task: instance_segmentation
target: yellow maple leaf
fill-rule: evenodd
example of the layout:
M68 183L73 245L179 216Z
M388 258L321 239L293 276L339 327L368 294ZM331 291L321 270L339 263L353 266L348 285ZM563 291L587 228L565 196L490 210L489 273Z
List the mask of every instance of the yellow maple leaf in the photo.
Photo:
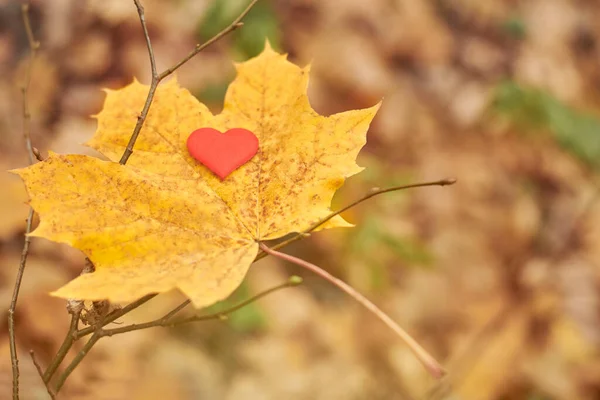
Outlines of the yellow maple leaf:
M149 293L158 293L178 288L198 307L209 305L226 297L239 285L258 252L258 241L273 239L304 230L330 213L331 198L346 178L362 170L354 160L366 141L366 131L379 106L324 117L317 114L310 106L306 93L309 69L297 67L267 45L262 55L236 66L237 76L228 89L222 114L214 115L174 79L159 87L133 153L125 167L117 163L126 146L148 92L148 87L137 82L115 91L108 90L103 110L98 115L98 130L88 145L100 151L114 162L102 161L88 156L51 154L47 160L17 172L25 182L33 207L40 215L41 223L32 235L68 244L83 251L95 264L96 272L78 277L52 294L58 296L91 300L108 299L115 302L130 301ZM255 133L259 141L259 151L253 158L222 181L188 154L186 141L191 132L202 127L211 127L223 132L233 128L245 128ZM350 226L340 217L335 217L320 228Z

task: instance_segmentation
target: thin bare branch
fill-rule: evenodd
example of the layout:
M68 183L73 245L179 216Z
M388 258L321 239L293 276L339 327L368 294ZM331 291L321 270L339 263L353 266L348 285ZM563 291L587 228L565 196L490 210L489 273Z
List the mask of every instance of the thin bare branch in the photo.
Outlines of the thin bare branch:
M29 14L30 3L24 3L21 8L21 12L24 25L28 40L30 52L29 61L27 67L25 80L23 85L21 88L22 93L23 125L23 132L30 165L35 162L35 156L30 136L30 126L31 118L28 101L28 94L33 67L33 63L38 49L40 45L38 41L36 41L31 26Z
M206 315L196 315L181 319L175 320L172 319L173 315L180 310L182 306L187 305L185 302L160 319L140 324L132 324L127 326L111 329L103 330L102 336L111 336L128 332L155 327L172 327L195 322L217 319L221 319L230 314L274 292L285 288L297 286L303 282L300 277L292 276L288 281L284 283L271 288L252 297L230 308L219 312Z
M152 78L149 92L135 127L127 146L119 162L120 164L125 165L129 158L133 152L133 148L142 128L153 100L156 90L161 79L159 77L157 71L155 58L146 23L144 9L139 0L134 0L134 4L135 4L142 27L147 46L151 67Z
M13 392L13 399L18 400L19 396L19 376L18 357L16 345L15 327L14 316L19 293L26 264L31 239L29 236L25 236L25 240L18 269L10 305L8 312L8 321L9 343L11 358L12 374L13 378L12 382ZM26 224L26 234L31 232L31 227L34 214L33 209L30 209Z
M94 344L102 337L102 327L114 321L122 316L144 304L156 296L156 294L149 294L139 299L120 309L118 309L108 314L100 321L95 326L91 326L80 330L77 330L80 317L81 309L76 309L72 314L71 324L63 343L57 353L44 373L43 378L45 382L49 382L56 371L72 347L73 343L80 338L94 332L92 337L77 355L76 357L59 377L57 381L57 387L56 392L58 392L70 374L77 366L89 351Z
M257 2L259 0L252 0L249 4L235 20L227 27L207 41L205 43L196 45L195 49L192 51L178 63L164 71L158 76L161 80L170 75L196 55L228 34L243 26L242 19L247 15Z
M106 326L108 324L113 322L124 315L137 308L144 304L156 296L158 294L149 294L135 301L120 309L115 310L107 315L102 322L102 326ZM81 338L92 333L96 330L96 326L90 326L77 331L74 335L76 339Z
M102 337L97 330L88 341L76 355L72 362L68 365L63 373L59 375L56 383L55 390L57 394L60 391L64 384L66 380L74 370L81 362L98 340Z
M81 308L71 313L71 321L69 329L58 351L55 355L46 369L42 376L44 382L48 383L68 353L76 339L75 335L77 331L79 321L81 312Z
M307 269L330 282L348 294L371 312L397 334L409 347L414 354L434 378L440 379L445 375L445 371L442 366L403 329L385 313L369 300L349 285L317 266L304 260L279 252L268 247L264 243L260 243L260 248L264 251L269 254Z
M30 350L30 355L33 363L40 377L43 381L43 374L42 369L40 365L37 361L33 350ZM56 395L46 382L44 380L44 384L48 394L52 400L56 400Z
M305 237L306 237L313 231L334 217L350 209L371 198L381 194L414 188L433 186L446 186L456 183L456 179L452 178L441 179L443 180L397 186L384 189L373 189L362 197L350 204L337 211L331 213L324 218L318 221L305 230L286 240L271 247L272 250L277 250ZM260 252L255 259L255 262L263 258L267 255L265 252Z
M149 90L145 103L137 121L136 125L124 152L119 162L120 164L125 165L133 152L134 147L138 137L146 119L156 91L158 86L161 81L170 75L196 55L225 36L243 25L241 21L248 13L258 0L252 0L245 10L228 26L203 44L198 44L190 53L177 63L159 74L157 72L154 54L145 19L144 9L139 0L134 1L144 33L151 65L152 73L152 79Z
M161 326L167 326L164 324L168 321L180 311L188 305L190 304L190 300L186 300L178 306L172 310L162 317L156 320L144 323L138 324L132 324L124 327L109 329L104 329L102 332L102 336L112 336L116 334L134 331L144 329Z
M39 150L35 147L32 147L32 151L35 157L38 161L44 161L44 159L41 154Z
M12 377L12 395L14 400L19 400L19 371L15 332L15 324L14 317L20 289L29 251L31 239L28 235L31 231L34 213L31 207L26 222L25 239L16 278L8 314L9 345L11 357ZM35 157L32 146L30 133L31 117L29 109L28 94L31 78L33 64L39 44L35 39L31 26L29 15L29 2L22 5L21 12L23 21L29 44L30 54L26 72L25 80L21 89L22 93L23 134L30 165L34 163Z
M153 79L158 77L158 73L157 71L155 58L152 45L150 39L145 17L144 7L142 5L139 0L134 0L134 3L137 9L138 14L142 27L149 55L151 67L151 71Z
M195 316L173 321L173 317L186 306L191 302L189 300L183 303L159 319L145 323L139 324L133 324L123 327L111 329L103 329L102 326L106 325L106 321L100 322L94 329L92 336L67 367L57 380L55 392L58 393L63 386L66 380L73 371L81 362L91 349L101 338L123 333L160 326L165 327L172 327L192 322L223 318L227 315L269 294L281 289L298 285L303 281L298 277L291 277L287 282L269 289L254 296L226 310L214 314Z

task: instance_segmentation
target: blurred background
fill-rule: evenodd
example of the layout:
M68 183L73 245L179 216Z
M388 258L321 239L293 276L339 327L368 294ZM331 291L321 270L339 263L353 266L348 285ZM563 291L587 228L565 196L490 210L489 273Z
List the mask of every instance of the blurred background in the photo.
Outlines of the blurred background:
M320 265L360 290L403 326L450 371L442 383L432 380L402 342L368 312L327 282L269 257L255 264L242 287L230 299L213 308L223 308L286 280L292 273L305 277L304 285L270 295L221 321L204 322L171 329L150 329L102 340L91 352L65 386L66 399L336 399L571 400L600 398L600 175L600 2L592 0L260 0L244 21L245 26L200 54L177 72L180 82L218 113L228 84L235 77L232 62L245 60L260 53L266 40L300 66L313 62L309 95L313 107L322 115L366 107L384 99L358 163L368 169L347 181L333 202L336 209L374 188L456 176L457 185L392 193L369 200L344 215L357 226L353 229L321 232L285 250ZM91 138L104 97L103 88L119 88L136 78L149 84L150 70L144 38L132 0L34 1L31 10L32 26L42 46L34 67L30 95L33 143L45 157L46 152L95 154L80 144ZM84 258L77 250L34 238L16 315L23 399L47 398L27 351L34 349L41 364L46 365L61 343L69 323L64 302L47 294L80 273ZM228 25L248 3L244 0L142 0L160 71L175 63L198 44ZM21 92L28 51L18 0L0 0L0 170L26 166L27 159L22 136ZM26 196L21 182L4 172L0 176L0 303L8 308L23 241ZM174 293L157 297L124 321L144 321L162 315L184 299ZM5 313L0 332L0 398L9 398L11 378Z

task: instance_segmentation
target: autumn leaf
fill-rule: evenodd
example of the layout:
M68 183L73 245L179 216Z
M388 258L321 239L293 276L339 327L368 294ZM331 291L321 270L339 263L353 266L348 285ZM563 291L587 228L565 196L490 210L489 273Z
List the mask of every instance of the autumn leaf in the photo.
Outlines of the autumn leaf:
M115 302L130 301L149 293L158 293L178 288L190 298L196 307L209 305L228 296L239 285L258 252L258 241L274 239L303 230L330 213L331 198L346 178L362 170L354 160L366 141L366 131L378 108L351 111L326 117L318 115L310 106L306 93L309 69L295 66L267 45L262 55L236 66L237 76L228 89L222 114L214 115L174 79L159 87L133 153L125 167L117 163L126 147L148 92L148 87L136 81L117 91L108 90L103 110L97 115L98 129L88 145L106 155L112 162L81 155L50 155L46 161L17 171L25 183L34 209L40 214L41 223L32 235L68 244L81 250L95 263L96 272L78 277L52 294L59 296L91 300L108 299ZM202 127L210 127L223 132L233 128L243 128L254 132L259 141L259 151L253 158L222 181L189 155L185 142L192 131ZM340 217L335 217L320 228L351 226Z

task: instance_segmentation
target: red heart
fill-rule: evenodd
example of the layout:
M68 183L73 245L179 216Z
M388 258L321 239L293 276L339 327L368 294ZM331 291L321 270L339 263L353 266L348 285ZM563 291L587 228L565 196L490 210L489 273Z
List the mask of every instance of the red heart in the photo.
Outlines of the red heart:
M191 133L187 141L187 147L192 157L207 167L222 180L235 170L250 160L258 152L258 139L251 131L240 128L235 128L222 133L215 129L211 128L201 128Z

